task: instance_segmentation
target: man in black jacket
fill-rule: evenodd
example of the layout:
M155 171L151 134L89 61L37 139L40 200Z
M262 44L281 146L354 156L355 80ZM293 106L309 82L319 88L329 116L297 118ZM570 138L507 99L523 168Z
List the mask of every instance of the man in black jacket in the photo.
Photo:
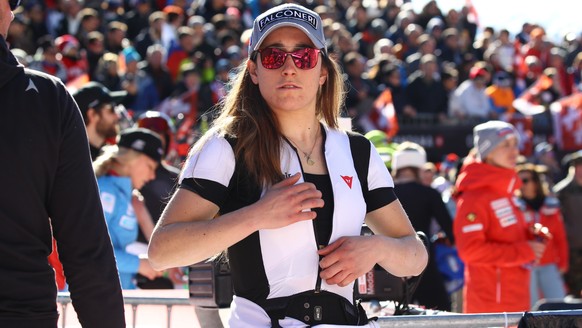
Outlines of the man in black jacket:
M52 236L56 239L75 310L83 327L125 327L123 300L115 260L102 209L95 178L91 165L88 142L83 122L78 107L60 80L45 74L26 69L19 64L9 50L5 40L10 23L14 16L12 12L18 5L19 0L0 0L0 116L0 185L3 189L0 200L0 327L56 328L58 317L56 300L57 292L54 272L47 259L52 247Z

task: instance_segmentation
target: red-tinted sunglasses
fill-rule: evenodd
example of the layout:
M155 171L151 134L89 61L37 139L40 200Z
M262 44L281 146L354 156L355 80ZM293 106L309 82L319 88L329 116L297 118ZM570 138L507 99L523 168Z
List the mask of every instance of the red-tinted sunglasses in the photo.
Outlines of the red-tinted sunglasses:
M9 4L11 11L17 10L16 9L20 4L20 0L9 0Z
M305 70L313 69L317 65L319 54L321 50L313 48L303 48L290 52L286 52L278 48L272 47L261 49L256 51L261 54L261 63L264 68L269 69L277 69L283 66L288 55L290 55L297 68Z

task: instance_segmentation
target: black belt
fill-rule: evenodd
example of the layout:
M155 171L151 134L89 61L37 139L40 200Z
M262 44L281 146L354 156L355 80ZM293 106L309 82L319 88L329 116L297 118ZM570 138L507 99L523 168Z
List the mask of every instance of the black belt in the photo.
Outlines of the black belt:
M325 291L316 292L313 290L312 290L286 297L268 299L259 304L267 313L271 319L272 323L272 327L280 327L278 321L286 317L290 317L298 320L310 326L322 324L351 325L361 326L368 324L368 319L364 310L358 301L355 306L343 297L337 294Z

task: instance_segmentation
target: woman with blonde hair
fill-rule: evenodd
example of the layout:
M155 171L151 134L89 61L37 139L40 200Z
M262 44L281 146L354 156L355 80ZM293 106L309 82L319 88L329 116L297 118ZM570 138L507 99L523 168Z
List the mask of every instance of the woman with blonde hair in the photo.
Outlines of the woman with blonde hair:
M256 17L250 41L248 60L241 66L210 130L193 148L182 170L178 188L158 222L149 246L149 258L154 268L161 269L188 265L202 261L227 249L235 293L231 309L230 327L275 327L333 325L376 327L353 299L354 281L378 264L397 276L420 275L427 262L426 249L414 231L393 190L393 181L381 158L366 138L338 129L338 118L343 99L343 82L337 63L328 55L321 18L315 12L295 4L282 4ZM359 236L364 220L377 235ZM355 163L356 158L363 159L363 168L358 170ZM363 156L355 156L351 150L363 150ZM362 147L350 147L356 142Z
M163 274L153 269L147 260L127 250L127 246L136 241L138 234L138 223L132 202L133 190L138 190L146 183L155 178L155 171L161 160L163 153L162 143L160 137L149 130L141 128L123 130L118 139L117 144L105 146L101 155L94 161L93 165L99 187L101 200L108 228L112 241L121 283L123 289L135 289L135 276L138 272L151 280Z

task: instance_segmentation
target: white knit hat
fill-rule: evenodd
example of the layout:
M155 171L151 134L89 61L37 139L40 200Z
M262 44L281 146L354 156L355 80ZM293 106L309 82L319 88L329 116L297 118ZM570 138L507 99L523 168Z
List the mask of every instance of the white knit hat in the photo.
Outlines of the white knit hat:
M407 167L412 167L422 169L424 165L427 161L426 153L423 147L415 143L409 142L405 142L400 144L392 155L392 160L391 167L394 172L400 169Z

